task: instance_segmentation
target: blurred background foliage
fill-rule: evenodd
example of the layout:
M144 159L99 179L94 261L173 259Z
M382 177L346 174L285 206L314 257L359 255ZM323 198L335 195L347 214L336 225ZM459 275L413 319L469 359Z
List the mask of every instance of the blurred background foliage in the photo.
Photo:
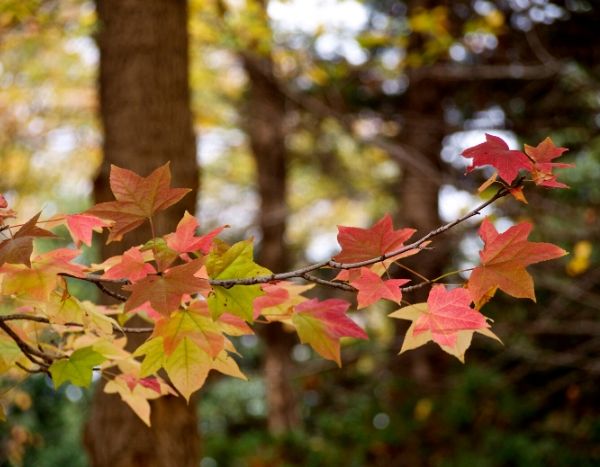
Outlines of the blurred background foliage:
M516 466L591 466L600 464L600 408L597 389L600 378L600 253L598 249L600 190L600 49L597 45L600 10L595 2L583 0L417 1L359 0L189 0L192 98L202 175L199 215L203 230L229 223L228 238L257 237L259 251L257 173L247 134L252 109L247 109L253 69L285 100L282 125L288 160L287 239L290 266L323 259L336 252L336 224L365 226L390 211L399 225L423 229L454 217L477 201L473 194L486 174L465 177L461 149L481 141L486 130L504 136L516 147L524 142L534 146L546 136L571 149L565 159L577 167L560 175L571 190L527 192L528 206L508 199L490 211L501 229L526 218L535 222L534 238L559 244L571 252L570 257L535 269L537 304L499 297L483 311L495 320L494 329L506 346L476 340L463 365L431 347L397 358L402 333L389 322L385 305L373 306L358 317L374 339L345 349L343 369L317 358L303 345L292 346L291 357L301 423L283 435L269 432L264 377L260 370L264 346L258 338L243 338L239 344L249 382L213 377L198 397L203 451L201 466L347 465ZM93 2L81 0L4 0L0 5L0 189L24 218L44 206L44 215L81 210L91 202L92 178L101 160L96 89L98 54L94 41L97 22ZM70 386L55 392L43 377L21 382L6 378L0 389L8 420L0 425L1 465L50 466L87 466L79 436L90 394ZM431 265L419 256L409 265L428 276L473 266L479 241L472 223L441 241Z

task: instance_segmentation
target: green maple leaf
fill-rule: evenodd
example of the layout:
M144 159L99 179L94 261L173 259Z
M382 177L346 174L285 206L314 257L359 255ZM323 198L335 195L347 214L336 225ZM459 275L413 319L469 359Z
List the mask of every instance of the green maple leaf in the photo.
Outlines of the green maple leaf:
M241 241L230 247L215 239L215 247L207 257L206 264L207 271L210 278L220 280L247 278L272 274L269 270L256 264L253 260L253 246L251 240ZM225 312L238 316L248 321L253 321L253 300L264 294L259 285L240 285L229 288L213 285L213 291L208 299L208 305L214 317L218 317Z
M207 376L213 365L213 358L190 339L186 337L181 340L176 348L164 361L164 367L169 378L175 387L184 397L188 402L192 393L201 388L205 381Z
M104 357L90 346L76 350L68 359L63 359L57 360L50 366L49 370L56 389L69 380L72 384L83 387L87 387L91 384L93 368L106 360Z

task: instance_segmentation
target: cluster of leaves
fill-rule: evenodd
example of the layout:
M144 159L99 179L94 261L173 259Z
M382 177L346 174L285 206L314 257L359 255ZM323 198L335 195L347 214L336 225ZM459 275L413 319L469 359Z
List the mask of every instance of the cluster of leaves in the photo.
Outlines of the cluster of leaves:
M519 172L527 172L535 184L548 187L563 187L551 170L566 165L550 162L565 151L547 139L535 147L525 146L525 152L510 150L503 140L487 134L487 141L462 153L473 160L472 168L489 164L498 171L486 185L495 181L501 185L497 193L472 211L408 244L416 230L408 228L396 230L387 215L369 229L339 226L338 240L342 250L334 258L293 271L274 273L254 262L251 239L230 245L217 238L224 226L199 236L197 219L186 212L173 233L153 238L99 264L83 265L75 262L81 251L62 247L40 255L33 254L33 239L54 236L48 227L65 224L76 246L92 244L92 231L108 230L108 242L118 241L148 220L151 226L154 215L178 202L190 190L171 187L168 163L145 177L113 165L109 181L116 200L98 204L84 212L41 221L39 213L18 228L4 223L15 214L0 197L0 219L5 238L0 244L0 273L2 278L0 326L1 372L48 373L57 387L67 382L81 386L90 385L95 370L107 380L104 391L118 394L146 424L150 423L150 400L169 394L189 397L202 386L210 370L245 379L232 355L237 353L230 337L252 334L251 324L280 322L294 329L302 342L311 346L320 355L341 365L340 346L341 338L368 339L366 332L347 315L352 303L337 298L321 300L303 295L317 283L355 293L358 310L385 298L401 307L389 316L412 321L400 352L433 342L462 361L475 332L497 339L480 309L499 289L512 296L535 300L532 278L525 269L528 265L562 256L566 252L552 244L528 242L531 224L523 221L500 234L486 217L478 230L484 244L478 264L464 287L448 288L435 279L408 286L409 280L388 278L388 267L403 258L421 253L432 243L432 239L478 213L482 208L511 193L524 200L522 189L526 180ZM69 279L92 282L120 304L103 305L80 300L69 292ZM431 287L427 303L406 304L402 293L419 287ZM137 349L126 350L127 333L146 333L150 335ZM330 281L311 274L321 269L336 269L338 275ZM147 327L126 327L132 316L140 316L149 323Z

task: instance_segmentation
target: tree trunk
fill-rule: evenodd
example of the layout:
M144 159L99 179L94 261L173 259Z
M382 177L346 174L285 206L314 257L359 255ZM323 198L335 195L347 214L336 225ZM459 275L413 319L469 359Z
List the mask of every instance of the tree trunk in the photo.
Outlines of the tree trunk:
M98 37L100 52L100 100L101 118L104 129L104 160L95 183L95 201L100 202L112 199L109 184L110 163L144 174L171 160L172 186L193 188L194 192L186 196L183 201L156 218L155 225L157 236L172 231L185 210L194 213L199 179L189 94L188 69L187 4L185 0L96 0L100 23ZM187 406L182 398L162 398L152 404L152 428L147 428L117 396L105 394L99 389L96 393L85 433L85 443L93 467L196 467L199 463L199 444L198 425L194 405ZM142 243L151 238L149 228L145 226L125 236L125 242L103 246L103 257L120 253L131 245ZM139 345L134 336L129 336L130 345Z
M259 224L262 237L259 244L258 260L260 264L276 272L287 270L289 263L289 255L284 238L287 218L286 188L287 184L285 134L284 124L285 116L285 98L278 90L274 76L270 57L255 55L250 52L243 57L244 66L249 78L249 86L244 112L244 121L256 165L258 188L261 201ZM286 332L278 322L261 329L260 334L265 343L264 372L268 409L268 427L271 433L282 433L298 426L299 422L298 403L291 381L293 366L290 356L297 339L291 334Z

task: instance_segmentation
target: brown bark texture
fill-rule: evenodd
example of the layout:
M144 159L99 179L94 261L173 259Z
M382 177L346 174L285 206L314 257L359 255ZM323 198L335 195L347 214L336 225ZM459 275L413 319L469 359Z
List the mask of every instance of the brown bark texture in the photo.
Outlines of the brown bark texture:
M285 133L284 123L286 114L285 98L278 90L273 71L273 65L270 57L248 53L243 58L244 66L249 79L248 92L244 110L244 122L256 166L257 184L261 202L259 224L261 235L258 254L258 262L276 273L286 270L289 265L289 253L286 247L285 234L287 217L286 188L287 183ZM275 434L291 430L299 425L300 421L297 397L291 382L294 366L290 356L297 339L291 334L286 332L280 324L274 323L258 331L265 344L264 371L268 410L268 427L270 432Z
M157 236L172 231L185 210L194 213L199 179L189 94L188 65L187 7L186 0L97 0L99 23L98 42L100 50L100 99L101 119L104 130L104 160L95 183L95 196L97 203L113 199L109 185L110 164L115 164L145 176L167 161L171 162L172 186L192 188L193 192L172 208L156 216L154 221ZM147 428L117 396L104 394L98 387L85 431L84 440L92 467L182 467L199 465L200 440L194 404L186 405L183 398L162 398L152 404L152 428ZM124 241L103 246L102 257L119 254L132 245L142 243L151 238L150 228L146 225L125 236ZM130 336L130 344L141 344L132 340L145 338Z

